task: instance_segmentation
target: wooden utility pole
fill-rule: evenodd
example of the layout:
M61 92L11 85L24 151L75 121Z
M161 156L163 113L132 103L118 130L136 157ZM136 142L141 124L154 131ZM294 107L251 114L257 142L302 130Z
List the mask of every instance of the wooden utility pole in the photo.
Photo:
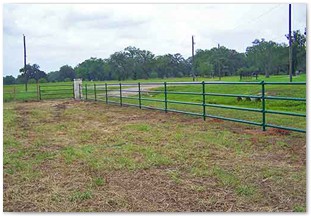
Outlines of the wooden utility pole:
M27 80L26 65L26 45L25 36L23 33L23 37L24 49L24 67L25 81L25 90L27 93L27 84L28 80Z
M292 42L291 27L291 4L289 4L289 70L290 82L292 82L293 69L292 64Z
M220 60L218 56L218 62L217 60L218 64L218 70L219 80L221 80L220 69ZM219 56L219 52L220 44L218 44L218 54Z
M292 40L291 25L291 4L289 4L289 68L290 82L292 82L293 71L292 58Z
M195 81L195 77L194 62L194 43L195 45L194 41L194 37L192 35L192 73L193 81Z

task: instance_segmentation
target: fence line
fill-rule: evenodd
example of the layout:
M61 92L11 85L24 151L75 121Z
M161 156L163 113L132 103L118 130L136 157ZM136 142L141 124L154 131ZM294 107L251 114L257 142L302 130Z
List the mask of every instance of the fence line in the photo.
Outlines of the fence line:
M266 96L266 85L306 85L306 82L294 82L290 83L286 82L267 82L263 81L259 82L202 82L174 82L152 83L143 83L143 85L154 85L165 88L162 90L142 90L140 82L136 84L121 84L123 83L104 84L105 88L104 89L100 89L103 85L99 84L94 86L94 92L104 91L105 95L105 102L108 103L118 104L121 106L125 105L138 107L141 109L143 108L159 110L167 112L173 112L193 115L196 116L201 116L206 121L206 117L253 125L260 126L264 132L268 127L305 133L307 130L292 127L288 127L272 124L268 124L266 121L266 114L275 114L300 117L306 117L306 114L271 110L266 109L266 100L276 100L297 101L306 102L306 98L283 97L271 96ZM254 85L261 86L261 95L230 94L214 93L206 92L206 86L215 84L224 85ZM250 108L206 103L206 96L238 97L251 99L252 98L261 101L261 108ZM252 121L235 118L230 118L206 113L206 107L211 107L225 109L238 110L258 113L262 113L261 122ZM202 102L200 103L182 101L168 100L168 94L193 95L202 95ZM202 89L201 92L190 92L168 91L168 85L202 85ZM168 103L198 106L202 106L202 112L200 113L172 109L168 108ZM147 98L142 97L142 93L164 93L164 100L159 99ZM142 101L147 101L164 103L164 108L142 105ZM128 92L137 93L137 97L124 96L121 92ZM127 99L138 100L138 105L136 104L124 102L123 99ZM121 88L124 86L135 86L139 90L128 90ZM119 92L118 94L112 95L108 95L108 92ZM109 100L109 98L115 98L119 99L119 102ZM108 89L109 86L113 87L115 89Z
M108 84L97 84L80 86L79 98L87 100L103 101L107 104L111 103L115 104L139 107L140 108L159 110L166 112L173 112L187 114L197 116L201 116L205 121L206 117L260 126L264 132L267 128L274 128L306 133L306 130L293 127L287 127L279 125L267 123L266 114L274 114L297 117L306 117L306 114L286 111L282 111L267 109L266 102L271 100L278 101L287 101L306 102L306 98L299 97L269 96L268 97L266 87L271 85L306 85L306 82L267 82L263 81L259 82L204 82L165 82L125 84L120 83ZM39 85L36 90L25 93L25 100L30 98L40 100L48 99L71 98L75 98L74 85ZM222 85L253 85L261 88L259 95L218 93L205 91L209 86L217 84ZM249 100L256 100L261 103L260 108L250 108L238 106L232 106L221 104L206 103L206 96L225 97L235 97L238 99L246 98ZM208 113L206 109L208 107L227 110L236 110L254 113L261 113L261 121L259 122L221 116ZM191 112L168 108L168 104L190 105L192 106L201 107L200 112ZM201 97L200 102L191 102L174 100L168 99L170 95L184 95ZM168 89L169 86L182 86L180 85L192 86L190 85L201 86L200 92L182 91L173 91ZM162 99L142 97L146 93L151 93L164 94ZM149 106L142 103L143 101L161 103L161 107ZM141 86L161 87L164 90L146 90ZM12 92L4 92L4 94L11 94L15 99L17 95L15 87ZM138 104L128 102L128 100L135 100ZM136 87L137 89L126 89L126 87ZM85 98L81 97L83 91ZM112 100L113 98L118 99L118 101ZM126 92L131 93L133 94L126 94Z

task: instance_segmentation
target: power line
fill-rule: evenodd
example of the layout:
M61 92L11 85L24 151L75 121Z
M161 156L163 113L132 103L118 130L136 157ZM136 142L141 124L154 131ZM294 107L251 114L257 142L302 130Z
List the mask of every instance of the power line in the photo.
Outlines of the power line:
M286 37L285 34L280 35L282 36L278 36L271 39L269 40L273 41L277 39L282 39L280 38Z
M269 9L258 16L248 21L238 25L235 27L229 30L226 31L232 31L238 28L239 27L243 26L243 25L252 23L256 21L262 17L268 14L277 8L283 5L281 4L279 4ZM213 39L212 39L214 42L218 44L220 42L218 41L217 41Z
M277 8L281 6L281 4L279 4L275 6L266 11L257 17L253 19L248 21L249 22L243 23L238 25L229 31L231 31L237 29L239 27L245 25L243 24L251 23L256 21L263 16L266 15Z

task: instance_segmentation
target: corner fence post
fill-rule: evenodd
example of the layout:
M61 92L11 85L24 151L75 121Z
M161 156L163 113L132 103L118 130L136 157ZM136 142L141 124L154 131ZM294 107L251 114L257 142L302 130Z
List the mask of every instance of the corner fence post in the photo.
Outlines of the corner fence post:
M41 86L39 84L39 100L41 100Z
M120 106L122 106L122 86L121 88L122 84L120 83L119 82L120 90Z
M205 94L205 83L206 82L202 81L202 100L203 104L202 102L203 110L203 116L204 122L206 119L206 108L205 103L206 105Z
M87 84L85 84L85 88L86 96L86 101L87 99L87 93L88 95L87 88Z
M94 82L94 93L95 101L97 101L96 87L96 84Z
M141 110L141 86L140 82L138 82L138 86L139 100L139 107Z
M165 98L165 111L167 114L167 84L168 83L164 82L164 90L165 96L164 94Z
M263 81L261 82L262 88L262 127L263 131L266 131L266 114L265 99L265 82Z
M108 104L108 94L107 83L105 83L105 96L106 104Z

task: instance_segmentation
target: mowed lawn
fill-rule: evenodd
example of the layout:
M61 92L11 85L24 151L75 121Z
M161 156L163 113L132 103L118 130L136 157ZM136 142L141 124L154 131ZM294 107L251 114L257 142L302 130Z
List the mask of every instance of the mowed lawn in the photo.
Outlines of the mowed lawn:
M35 102L16 102L4 103L4 117L3 152L4 176L3 195L4 211L55 211L59 212L78 211L229 211L306 211L306 138L304 133L288 132L270 128L264 132L258 127L207 118L207 120L186 115L149 110L141 110L134 107L122 107L101 103L67 100L55 100Z

